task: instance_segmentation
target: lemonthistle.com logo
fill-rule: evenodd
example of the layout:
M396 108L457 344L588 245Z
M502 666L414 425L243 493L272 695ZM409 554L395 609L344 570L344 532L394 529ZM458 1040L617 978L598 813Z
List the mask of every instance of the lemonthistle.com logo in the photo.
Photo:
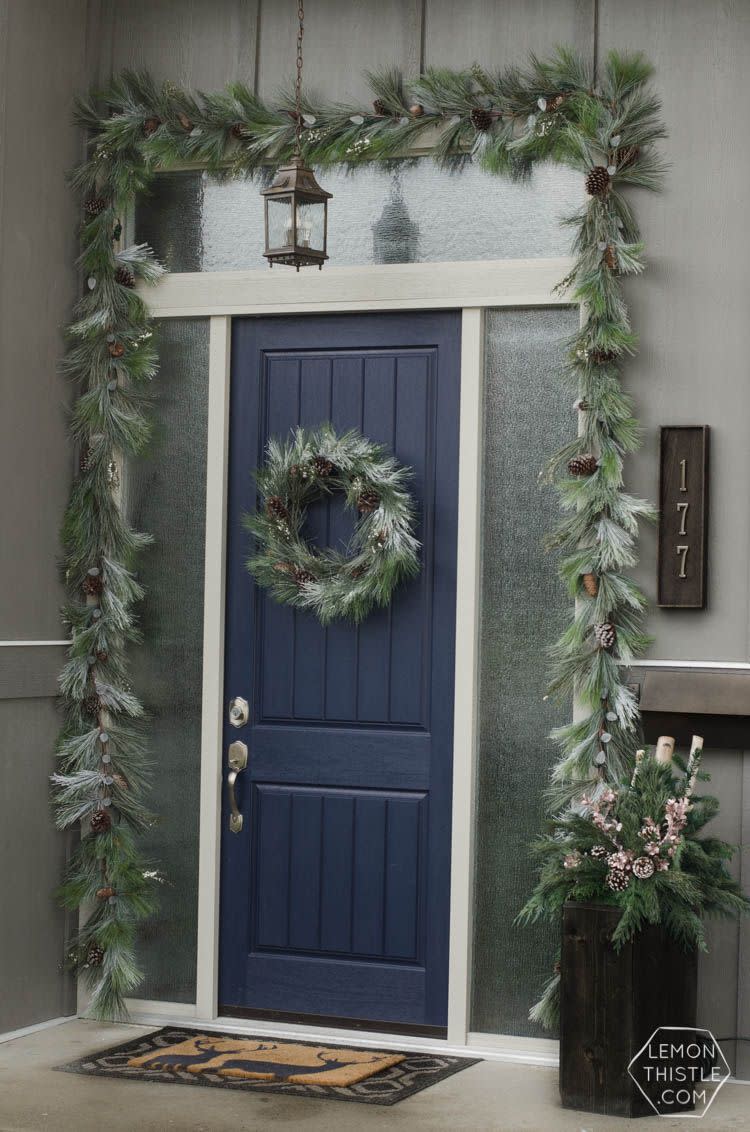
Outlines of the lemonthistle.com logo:
M690 1027L663 1027L657 1028L628 1066L629 1075L658 1116L700 1118L705 1114L730 1074L729 1066L715 1038L709 1030Z

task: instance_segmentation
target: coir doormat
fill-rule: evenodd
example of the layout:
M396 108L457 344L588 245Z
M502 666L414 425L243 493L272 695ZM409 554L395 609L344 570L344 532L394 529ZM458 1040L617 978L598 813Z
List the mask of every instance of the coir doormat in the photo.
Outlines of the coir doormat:
M262 1093L271 1093L344 1100L383 1105L393 1105L473 1064L478 1060L433 1053L414 1053L331 1046L310 1042L284 1041L266 1037L248 1037L169 1027L58 1067L59 1071L160 1083L178 1083Z

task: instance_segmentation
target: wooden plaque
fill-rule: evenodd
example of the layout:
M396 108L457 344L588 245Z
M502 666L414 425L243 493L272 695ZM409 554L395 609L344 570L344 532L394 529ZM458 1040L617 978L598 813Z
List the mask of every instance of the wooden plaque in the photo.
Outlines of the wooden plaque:
M706 604L706 594L708 511L708 474L709 426L675 426L660 428L660 517L658 547L658 606L665 608L704 609Z

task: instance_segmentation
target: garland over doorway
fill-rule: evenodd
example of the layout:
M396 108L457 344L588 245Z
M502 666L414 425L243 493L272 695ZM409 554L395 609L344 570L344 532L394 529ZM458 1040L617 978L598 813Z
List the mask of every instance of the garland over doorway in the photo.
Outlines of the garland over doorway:
M118 503L122 461L142 450L150 433L147 387L157 370L146 305L134 285L155 283L163 271L147 246L120 247L121 218L158 170L190 161L220 176L247 176L292 154L296 126L293 99L271 107L239 83L218 94L194 95L169 83L159 87L147 74L125 73L104 90L78 102L77 120L90 134L90 155L71 178L84 203L81 264L86 288L70 328L65 371L82 386L71 429L82 458L63 526L69 601L64 614L72 642L60 682L67 710L53 790L59 827L82 825L83 835L61 892L65 905L89 910L74 951L92 989L91 1013L104 1019L124 1015L124 999L141 981L134 954L137 924L153 910L154 875L141 859L136 837L152 820L145 808L147 765L138 701L127 683L126 645L137 636L134 608L142 593L133 572L136 558L149 539L131 528ZM319 166L403 157L416 143L429 144L437 162L472 160L491 173L524 179L537 161L555 160L582 172L588 201L569 223L576 257L571 276L560 283L585 310L585 323L568 347L565 379L575 392L579 436L551 459L550 470L560 494L563 517L549 544L562 550L561 572L578 605L572 623L555 647L552 691L565 697L577 694L588 715L557 733L562 753L553 775L549 802L555 812L597 781L620 780L638 745L639 713L621 671L648 644L641 627L645 598L624 572L635 564L638 520L654 516L649 504L623 491L623 458L638 447L638 428L619 378L621 363L637 346L621 293L621 277L643 270L638 224L622 190L659 188L664 168L654 146L664 134L659 101L648 86L652 69L641 55L609 54L596 86L590 68L566 48L549 58L501 71L432 69L407 86L395 71L370 76L374 97L371 108L303 103L303 157Z

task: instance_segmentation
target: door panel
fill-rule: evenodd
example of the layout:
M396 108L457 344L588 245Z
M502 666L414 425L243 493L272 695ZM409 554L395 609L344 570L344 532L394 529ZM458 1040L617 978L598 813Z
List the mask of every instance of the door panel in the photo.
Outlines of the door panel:
M442 1027L446 1025L449 891L460 325L458 313L237 319L233 328L227 595L226 699L243 695L251 704L250 721L242 729L226 728L225 746L239 738L249 747L249 762L236 787L245 824L240 834L230 834L223 814L220 1002L223 1009L261 1010ZM243 564L249 551L240 516L257 505L252 476L270 436L286 437L297 424L313 429L329 419L338 430L354 427L385 445L414 470L411 488L418 505L422 563L420 576L399 588L390 607L372 613L359 627L340 622L324 629L311 614L278 605L255 587ZM355 522L338 496L310 507L306 534L322 546L346 542Z

